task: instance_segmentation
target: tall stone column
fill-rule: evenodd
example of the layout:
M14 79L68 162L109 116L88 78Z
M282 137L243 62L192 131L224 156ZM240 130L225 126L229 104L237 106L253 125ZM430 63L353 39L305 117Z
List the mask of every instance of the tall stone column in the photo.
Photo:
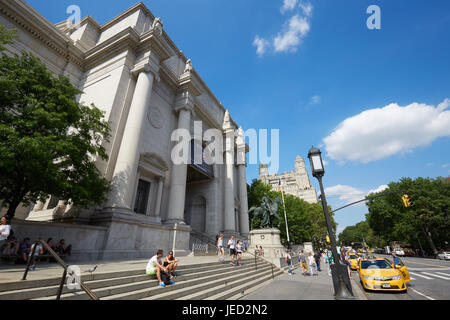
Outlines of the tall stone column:
M162 193L163 189L164 179L163 177L159 177L158 179L158 183L155 208L155 217L159 218L160 217L160 213L162 198Z
M166 220L167 223L184 223L184 215L187 177L188 163L182 163L180 164L173 164L171 173L170 190L168 212ZM178 129L183 129L190 132L191 113L194 106L194 99L189 91L183 91L176 97L175 108L179 115L178 122ZM187 150L187 160L190 161L190 141L189 141Z
M249 227L248 204L247 190L246 171L246 157L245 159L246 151L246 146L242 127L238 129L236 141L237 149L237 164L238 168L239 184L238 188L239 190L239 199L240 203L239 218L240 232L241 236L245 237L249 237Z
M135 89L129 111L115 168L112 188L106 208L117 212L126 213L131 213L133 210L133 201L134 187L136 183L137 171L140 154L139 149L144 122L147 119L146 114L150 102L153 84L155 75L158 75L159 63L148 63L136 68L132 72L137 75L137 80Z
M225 163L225 171L224 208L224 234L229 235L236 234L235 208L234 205L234 194L233 190L234 186L233 176L234 160L234 130L230 118L228 110L225 113L223 125L223 129L225 137L224 159Z

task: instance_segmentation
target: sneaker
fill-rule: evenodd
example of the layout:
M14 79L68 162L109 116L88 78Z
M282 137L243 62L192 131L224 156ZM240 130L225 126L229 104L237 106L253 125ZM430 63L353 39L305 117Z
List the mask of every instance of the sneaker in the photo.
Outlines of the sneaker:
M33 271L35 271L35 266L33 266L35 265L31 266L30 270Z
M177 277L177 273L176 272L172 272L171 274L173 277Z
M164 287L165 287L165 285L162 281L161 283L160 281L159 286Z
M171 285L175 284L175 282L171 280L170 279L170 283Z

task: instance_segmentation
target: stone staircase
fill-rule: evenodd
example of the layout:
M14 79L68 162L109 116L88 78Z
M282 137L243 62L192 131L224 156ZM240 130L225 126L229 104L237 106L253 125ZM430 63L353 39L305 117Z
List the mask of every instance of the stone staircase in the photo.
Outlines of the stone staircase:
M82 275L81 279L94 294L102 300L172 300L176 299L187 300L215 300L238 299L264 284L269 283L274 277L283 274L282 270L265 261L259 260L255 269L255 258L243 258L243 266L237 267L233 266L227 262L223 264L216 262L180 266L177 271L178 275L173 286L158 287L156 279L145 275L143 269L128 270ZM0 300L55 300L61 277L55 276L56 278L9 282L0 284ZM83 290L71 291L65 286L61 296L61 300L85 300L90 299Z

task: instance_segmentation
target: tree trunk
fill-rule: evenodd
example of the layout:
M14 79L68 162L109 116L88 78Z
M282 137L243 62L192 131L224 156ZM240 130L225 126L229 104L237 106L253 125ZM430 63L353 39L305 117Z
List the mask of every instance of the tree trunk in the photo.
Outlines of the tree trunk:
M431 234L426 226L425 228L424 226L424 231L427 238L433 251L433 253L436 257L438 254L438 252L436 248L432 239Z
M10 220L14 217L15 213L16 210L20 203L15 201L15 202L8 204L8 211L7 209L6 217Z

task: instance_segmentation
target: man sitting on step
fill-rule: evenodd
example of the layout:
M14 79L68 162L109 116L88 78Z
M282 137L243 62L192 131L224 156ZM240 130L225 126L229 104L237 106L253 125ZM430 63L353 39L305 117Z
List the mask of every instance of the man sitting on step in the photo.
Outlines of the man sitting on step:
M169 277L168 274L168 269L162 265L162 262L163 250L158 250L156 255L151 258L148 263L146 269L146 274L150 276L156 275L158 280L158 285L162 287L166 286L165 281L162 281L162 276L163 274L164 278ZM170 280L169 284L174 284L174 282Z

